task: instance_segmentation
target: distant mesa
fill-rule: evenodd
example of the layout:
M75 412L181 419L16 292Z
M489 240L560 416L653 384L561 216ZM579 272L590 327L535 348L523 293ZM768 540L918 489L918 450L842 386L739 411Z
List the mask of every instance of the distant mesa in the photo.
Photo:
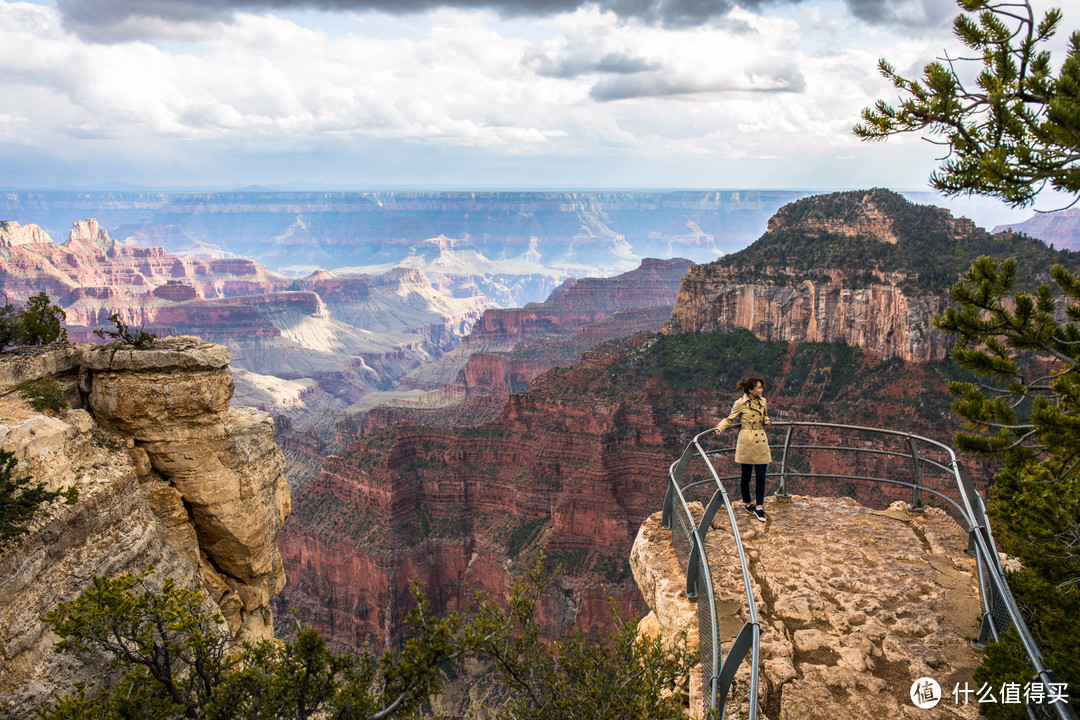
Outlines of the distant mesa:
M154 289L152 294L156 297L177 302L197 299L199 295L195 288L179 280L170 279L165 284Z
M744 328L763 340L797 342L840 342L911 362L940 361L948 355L952 343L930 321L949 304L949 289L976 256L1015 257L1021 262L1017 281L1026 288L1047 277L1050 266L1059 261L1074 271L1080 270L1080 255L1052 253L1044 243L1021 234L991 234L964 217L956 218L945 208L909 203L903 196L882 188L826 194L802 199L782 207L768 223L768 231L746 249L689 269L666 332L722 332Z
M994 233L1003 232L1009 230L1026 234L1039 239L1058 249L1080 250L1080 207L1072 207L1061 211L1036 214L1029 219L1022 222L994 227Z
M173 255L245 256L281 273L296 267L355 268L397 264L407 257L435 252L477 253L496 262L531 263L577 275L610 275L629 270L643 257L684 257L703 263L744 246L763 232L767 219L781 206L808 193L793 191L566 192L271 192L253 188L231 193L9 193L0 198L0 216L38 224L54 237L68 228L72 215L93 216L107 210L107 218L97 215L121 243L164 247ZM550 285L527 297L516 296L514 305L545 298Z

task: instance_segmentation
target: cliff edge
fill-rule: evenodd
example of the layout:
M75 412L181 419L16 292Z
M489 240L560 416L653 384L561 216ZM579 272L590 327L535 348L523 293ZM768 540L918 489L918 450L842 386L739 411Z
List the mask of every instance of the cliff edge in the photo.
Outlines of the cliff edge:
M977 704L956 704L950 695L956 683L974 685L973 672L981 657L967 639L977 636L981 611L974 560L964 556L965 534L944 511L932 507L920 514L910 513L901 501L882 511L871 510L848 498L793 497L792 502L767 502L768 522L744 521L740 526L752 578L761 629L761 672L758 716L776 720L835 720L839 718L978 718ZM685 577L671 544L670 531L662 530L660 512L643 522L631 553L631 568L651 611L642 622L642 631L670 639L686 628L692 647L698 645L698 609L685 595ZM722 653L727 653L747 617L744 586L727 519L721 513L706 536L706 550L712 571ZM908 695L913 682L925 676L937 680L944 696L935 709L915 708ZM749 666L745 660L734 682L727 712L739 709L745 717ZM702 708L700 672L692 674L689 691L691 708Z
M269 599L283 588L286 579L276 539L290 508L290 493L284 477L284 459L273 438L273 422L268 414L247 408L229 408L234 385L228 371L229 349L188 336L160 340L147 350L86 345L28 349L0 355L0 448L15 453L21 471L49 488L76 487L79 501L67 506L61 499L39 509L24 534L0 546L0 717L25 717L53 694L69 692L73 683L93 678L93 671L77 659L52 653L55 637L41 617L58 604L76 598L93 577L141 571L148 562L186 587L199 587L237 639L256 640L274 635ZM19 382L51 377L63 391L71 407L56 413L35 412L16 388Z

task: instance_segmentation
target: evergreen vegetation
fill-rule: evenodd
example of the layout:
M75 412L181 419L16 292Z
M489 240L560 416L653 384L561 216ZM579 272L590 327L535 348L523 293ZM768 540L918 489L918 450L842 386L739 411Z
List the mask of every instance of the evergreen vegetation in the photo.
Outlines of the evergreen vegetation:
M97 329L93 333L101 338L110 337L119 345L131 345L137 349L147 347L153 344L157 338L155 334L147 332L141 327L134 330L120 319L118 313L114 312L108 317L109 321L114 323L116 330Z
M41 720L117 720L135 718L210 720L366 720L427 717L429 699L440 691L442 674L467 655L489 665L496 696L507 700L503 708L490 708L494 718L527 720L585 718L608 720L670 718L681 715L681 696L669 692L673 682L686 676L694 660L682 641L667 649L657 640L638 638L637 624L616 619L616 632L598 642L579 630L552 646L541 639L535 620L541 597L554 576L544 571L542 556L528 574L518 579L508 599L477 596L474 613L433 618L422 592L415 591L416 607L408 618L410 634L398 651L381 655L335 653L315 630L302 627L289 642L266 641L234 647L218 615L207 612L202 594L155 575L152 566L139 575L126 574L113 579L96 577L77 600L61 604L46 617L62 640L56 648L90 658L104 654L123 675L114 685L91 688L83 685L38 713Z
M966 57L948 57L925 65L921 80L904 79L884 58L879 63L880 72L902 93L897 107L881 100L862 112L863 122L853 129L863 139L883 140L894 134L927 131L947 148L940 168L931 175L930 184L946 194L977 194L1000 198L1013 205L1028 205L1046 185L1073 194L1080 192L1080 31L1074 31L1068 40L1066 59L1055 76L1047 46L1063 18L1060 9L1049 9L1038 22L1029 2L1006 0L957 0L964 12L954 19L954 33L969 50ZM965 63L982 64L974 85L963 80Z
M1000 263L982 256L953 288L951 297L959 304L934 320L941 329L959 336L953 357L962 365L991 383L950 382L954 411L978 432L961 432L954 437L957 448L973 455L998 456L1003 463L993 482L988 509L997 542L1004 551L1022 561L1023 568L1009 574L1009 583L1044 657L1044 663L1073 688L1080 687L1080 324L1080 281L1058 264L1051 271L1060 293L1067 298L1064 324L1055 319L1059 301L1046 284L1033 293L1014 293L1017 263L1011 259ZM1014 630L989 647L975 679L999 687L1004 682L1028 683L1032 674ZM986 703L980 708L990 719L1027 717L1020 705Z
M400 651L379 657L334 653L318 633L308 628L299 630L294 639L281 645L269 640L234 648L220 616L207 611L201 592L180 587L170 578L161 579L150 566L140 575L125 574L113 579L94 577L91 586L75 601L61 604L46 617L62 640L56 648L89 657L103 652L124 675L114 686L92 689L83 686L38 714L50 720L116 720L130 718L231 720L239 718L273 720L318 718L348 720L415 717L440 685L440 666L463 653L461 624L457 615L434 620L422 595L408 621L415 636L404 642Z
M30 403L34 410L39 411L50 410L57 412L68 407L68 403L62 390L52 378L46 377L37 380L21 382L18 386L20 392Z
M67 342L67 332L61 323L66 317L65 311L56 304L52 304L44 291L30 297L24 307L18 311L9 301L0 307L0 350L13 346L27 346L44 345L59 342Z
M24 532L26 524L40 505L52 501L61 493L45 491L43 484L28 485L30 478L16 472L16 459L13 453L0 449L0 541L16 536Z

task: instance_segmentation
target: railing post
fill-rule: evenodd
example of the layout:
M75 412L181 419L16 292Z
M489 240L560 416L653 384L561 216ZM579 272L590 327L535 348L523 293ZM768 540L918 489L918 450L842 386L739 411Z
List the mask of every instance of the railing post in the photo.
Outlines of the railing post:
M909 510L913 512L922 512L926 507L922 499L922 481L921 470L918 453L914 438L908 436L908 441L914 467L915 485L912 495L912 500L909 506Z
M753 650L755 636L760 637L760 629L757 623L746 622L730 647L721 667L713 679L714 690L717 701L718 717L724 717L730 688L739 667L748 654ZM752 693L750 717L756 717L756 693Z
M782 452L780 476L780 480L779 487L775 494L776 497L784 499L790 499L791 495L786 486L786 461L792 435L793 425L788 425Z
M685 591L687 599L696 599L698 594L698 584L700 545L699 546L700 539L696 528L691 535L691 548L687 563L686 574L686 584Z
M723 498L724 491L722 485L713 495L704 512L698 524L698 529L703 541L707 535L713 520L720 507L724 505Z

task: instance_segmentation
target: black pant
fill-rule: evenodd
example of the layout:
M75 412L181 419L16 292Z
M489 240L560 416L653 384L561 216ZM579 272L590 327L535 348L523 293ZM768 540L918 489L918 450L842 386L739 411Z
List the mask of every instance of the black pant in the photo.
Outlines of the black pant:
M756 471L756 501L757 506L762 506L764 496L767 464L750 465L752 464L741 464L741 487L743 502L749 505L751 501L750 497L749 486L751 474L752 470Z

